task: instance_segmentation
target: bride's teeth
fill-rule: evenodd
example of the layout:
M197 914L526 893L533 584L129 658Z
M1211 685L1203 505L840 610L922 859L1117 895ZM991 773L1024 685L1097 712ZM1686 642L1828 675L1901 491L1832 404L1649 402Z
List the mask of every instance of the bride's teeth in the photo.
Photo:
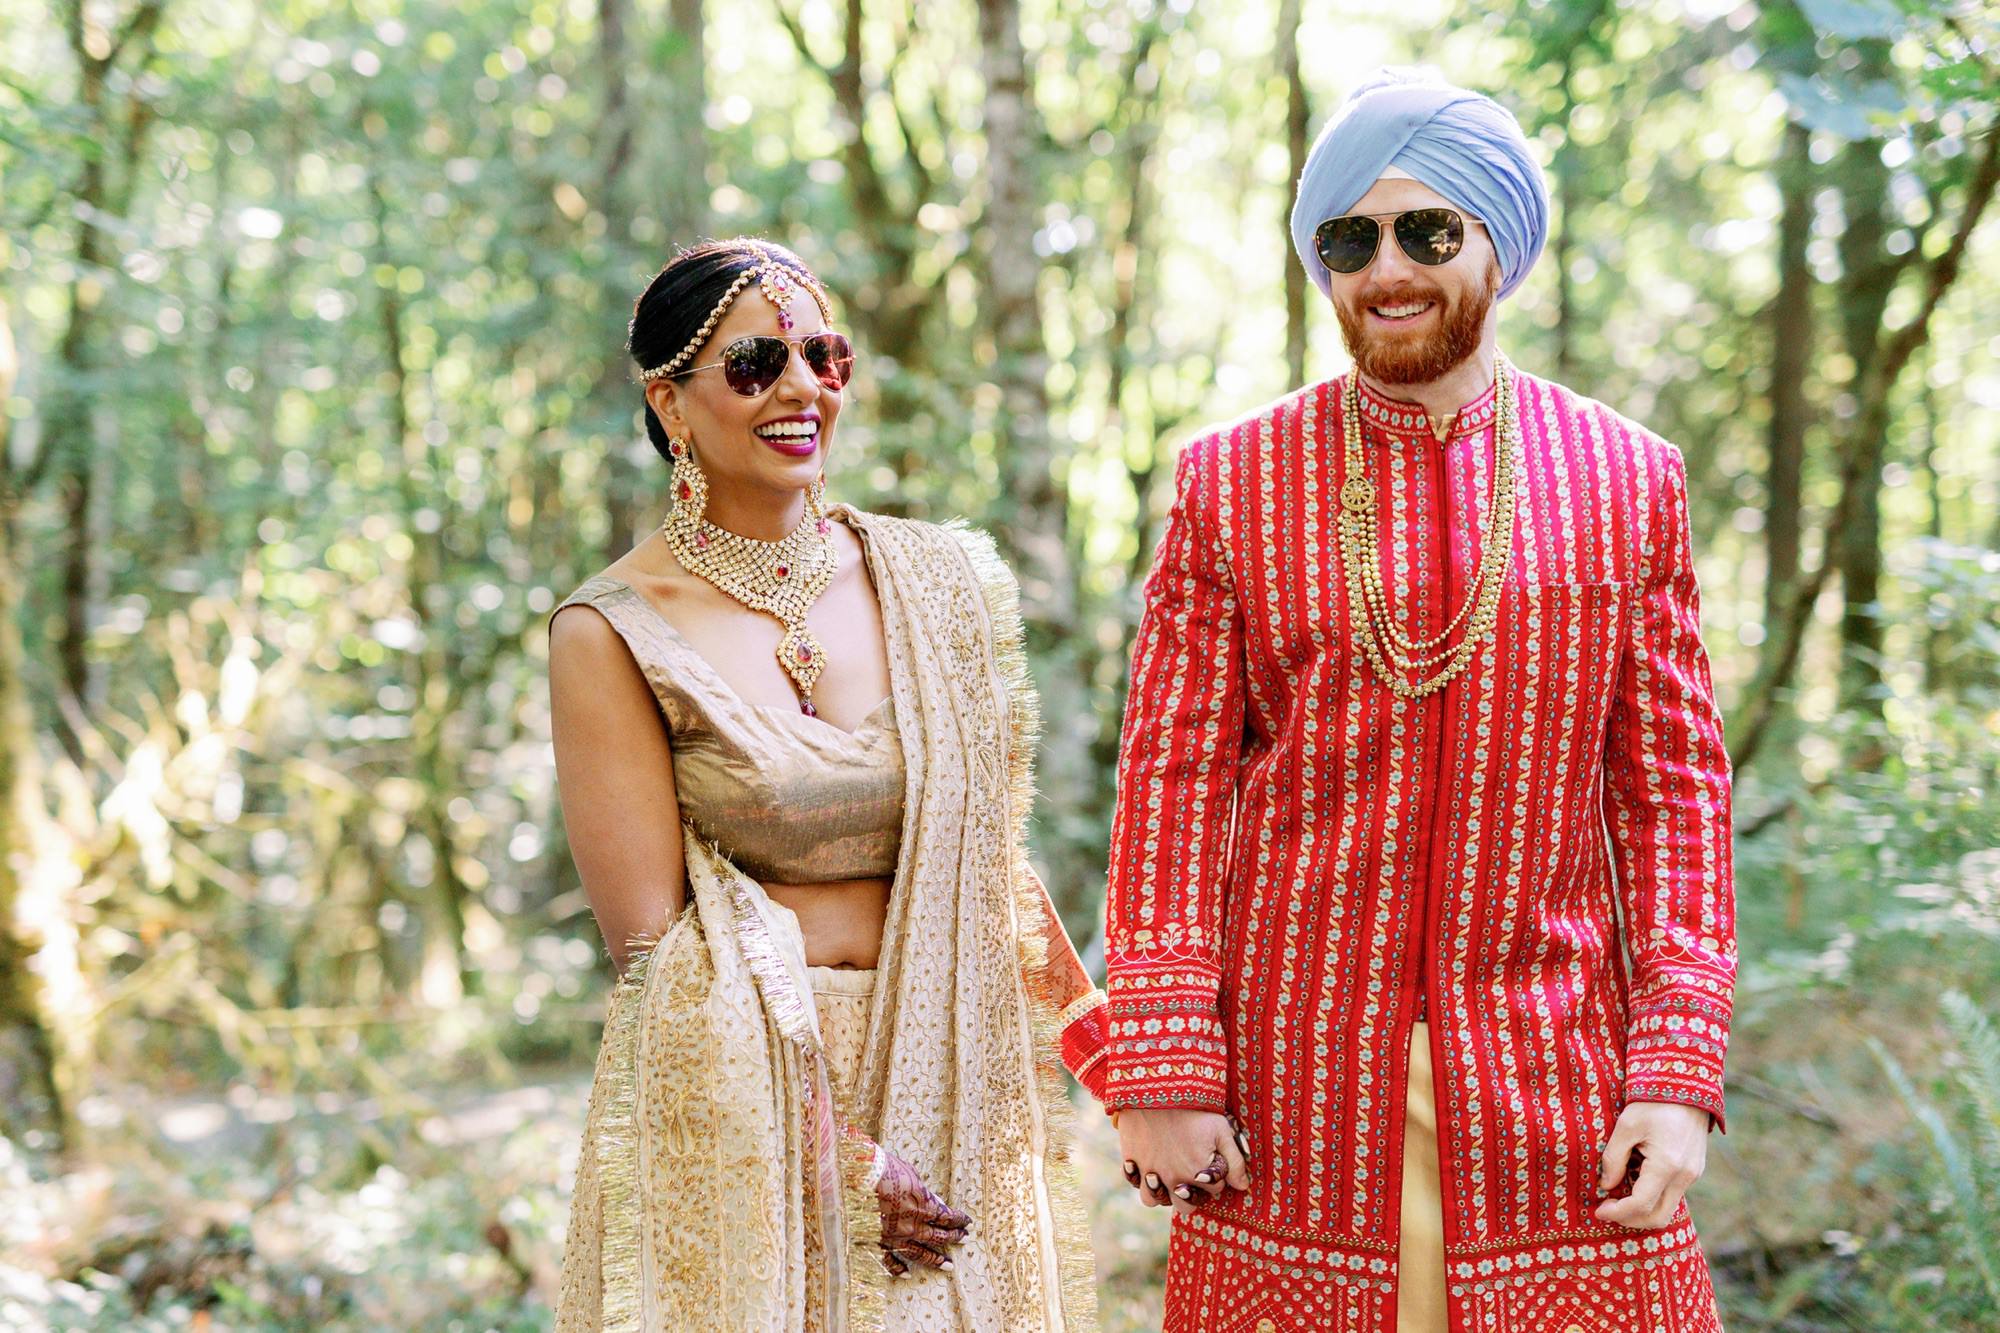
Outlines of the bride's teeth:
M759 427L754 432L765 438L805 438L817 435L817 422L778 422Z

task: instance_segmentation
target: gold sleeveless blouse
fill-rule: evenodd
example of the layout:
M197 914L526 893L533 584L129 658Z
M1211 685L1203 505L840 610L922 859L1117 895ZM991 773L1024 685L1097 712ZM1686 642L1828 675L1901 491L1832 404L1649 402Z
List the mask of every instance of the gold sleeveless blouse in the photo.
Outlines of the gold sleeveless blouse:
M744 700L642 594L625 582L602 573L587 580L561 604L585 603L600 611L624 639L652 688L670 732L674 777L682 816L744 873L761 882L795 885L894 876L904 816L905 767L892 698L886 698L851 732L791 708L752 704Z

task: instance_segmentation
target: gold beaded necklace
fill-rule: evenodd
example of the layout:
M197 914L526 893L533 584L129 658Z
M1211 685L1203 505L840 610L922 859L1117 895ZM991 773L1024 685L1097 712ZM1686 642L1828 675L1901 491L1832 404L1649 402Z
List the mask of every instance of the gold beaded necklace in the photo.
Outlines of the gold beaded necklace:
M764 541L728 531L705 517L706 481L683 442L675 440L673 502L661 528L670 551L683 567L745 606L776 617L786 628L776 648L777 659L800 693L802 714L818 716L811 695L825 665L825 649L806 621L812 606L829 586L838 562L823 505L823 480L815 480L806 493L805 513L796 527L777 541Z
M1496 355L1497 453L1489 520L1476 570L1461 609L1440 634L1430 638L1411 638L1395 624L1382 580L1377 532L1375 484L1367 476L1366 456L1361 447L1358 374L1350 372L1343 389L1342 404L1346 479L1340 493L1339 553L1346 570L1354 632L1371 664L1393 692L1404 699L1419 699L1441 689L1460 673L1496 625L1499 599L1511 561L1516 505L1515 481L1522 441L1511 366L1504 355ZM1468 614L1471 620L1456 646L1442 646ZM1438 663L1446 664L1434 674L1423 674Z

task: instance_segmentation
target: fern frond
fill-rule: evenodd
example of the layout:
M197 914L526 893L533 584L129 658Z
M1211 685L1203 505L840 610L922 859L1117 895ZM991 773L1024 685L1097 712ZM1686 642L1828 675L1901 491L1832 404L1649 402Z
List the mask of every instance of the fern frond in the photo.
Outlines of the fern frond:
M1953 989L1945 992L1940 999L1943 1013L1963 1059L1955 1074L1968 1099L1976 1125L1978 1145L1977 1160L1987 1174L1982 1183L1989 1198L2000 1185L2000 1028L1966 993Z
M1953 1219L1960 1238L1991 1299L2000 1307L2000 1232L1990 1218L1972 1166L1956 1135L1939 1111L1918 1093L1898 1060L1873 1036L1863 1037L1899 1095L1928 1136L1953 1205Z

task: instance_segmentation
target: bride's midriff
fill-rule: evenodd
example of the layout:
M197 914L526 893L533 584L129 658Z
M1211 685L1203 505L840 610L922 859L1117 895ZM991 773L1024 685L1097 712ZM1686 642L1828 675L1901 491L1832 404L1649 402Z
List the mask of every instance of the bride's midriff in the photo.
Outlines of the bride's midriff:
M877 964L892 881L887 878L868 878L801 885L763 884L768 897L792 911L799 921L807 966L874 968Z

